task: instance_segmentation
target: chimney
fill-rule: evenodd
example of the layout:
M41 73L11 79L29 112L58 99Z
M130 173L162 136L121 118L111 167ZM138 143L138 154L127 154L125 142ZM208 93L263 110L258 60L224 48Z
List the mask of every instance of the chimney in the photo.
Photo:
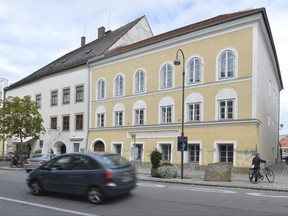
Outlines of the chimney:
M105 27L101 26L103 27L98 28L98 39L102 38L103 36L104 38L105 32Z
M81 39L81 47L85 46L85 38L86 40L85 36L82 36Z

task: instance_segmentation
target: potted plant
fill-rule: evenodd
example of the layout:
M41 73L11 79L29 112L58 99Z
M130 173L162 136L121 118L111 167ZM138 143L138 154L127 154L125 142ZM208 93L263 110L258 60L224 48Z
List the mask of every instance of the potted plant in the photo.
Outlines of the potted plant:
M156 149L152 151L150 155L150 160L152 165L151 172L151 176L154 177L160 177L158 173L157 174L157 170L160 166L160 163L162 159L162 153L160 152Z

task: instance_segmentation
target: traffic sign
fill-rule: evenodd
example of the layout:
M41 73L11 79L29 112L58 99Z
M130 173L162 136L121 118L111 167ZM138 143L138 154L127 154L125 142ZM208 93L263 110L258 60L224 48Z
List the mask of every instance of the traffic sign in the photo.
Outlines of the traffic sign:
M178 151L187 151L188 141L188 137L186 136L179 136L177 137L178 139Z

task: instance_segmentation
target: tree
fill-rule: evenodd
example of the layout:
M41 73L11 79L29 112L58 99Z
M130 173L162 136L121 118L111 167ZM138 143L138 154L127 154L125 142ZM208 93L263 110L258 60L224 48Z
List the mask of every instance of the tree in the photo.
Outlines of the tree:
M32 101L30 96L24 96L23 98L15 97L10 97L0 102L0 138L5 139L10 139L13 137L20 138L20 161L22 161L22 153L23 139L28 137L32 137L36 139L39 138L41 132L45 130L42 124L43 120L41 115L38 110L38 106L36 102Z

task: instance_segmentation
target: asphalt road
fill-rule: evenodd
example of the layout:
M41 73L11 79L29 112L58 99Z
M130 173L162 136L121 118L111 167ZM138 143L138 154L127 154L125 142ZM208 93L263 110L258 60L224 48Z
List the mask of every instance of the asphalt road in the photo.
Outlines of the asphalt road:
M128 195L112 199L101 205L94 205L89 203L82 197L54 194L48 194L39 197L31 195L25 181L27 173L23 171L18 171L0 170L0 216L19 216L17 215L41 216L54 215L52 216L73 215L95 216L114 215L132 216L141 215L141 216L156 215L166 216L173 215L211 215L215 216L252 215L266 216L277 215L288 215L288 193L274 192L269 192L254 190L235 189L231 188L201 187L188 185L170 184L159 184L151 182L139 182L137 188Z

